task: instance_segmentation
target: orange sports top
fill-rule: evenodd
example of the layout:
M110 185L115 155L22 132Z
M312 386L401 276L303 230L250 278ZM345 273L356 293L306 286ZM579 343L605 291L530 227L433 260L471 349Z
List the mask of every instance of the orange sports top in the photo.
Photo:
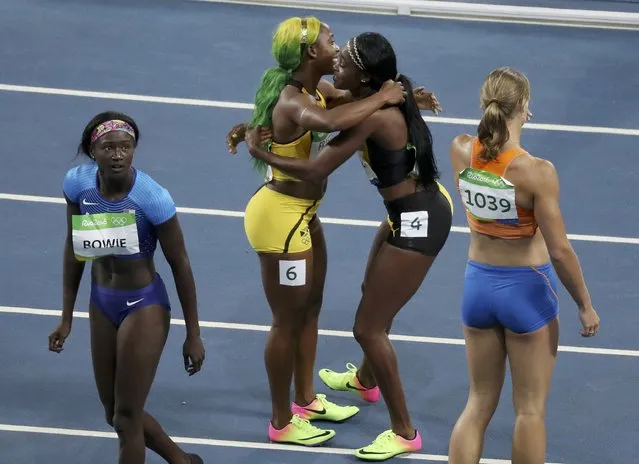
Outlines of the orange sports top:
M466 196L460 191L466 207L466 214L469 227L476 232L502 239L520 239L534 236L538 227L533 210L521 208L514 204L514 186L503 177L511 162L519 156L528 152L520 148L515 148L501 152L496 159L487 162L480 159L478 155L482 151L482 146L477 137L472 142L470 169L462 172L471 171L480 176L484 173L488 173L489 187L500 185L503 191L509 190L510 198L494 198L499 195L491 196L489 192L483 195L481 189L476 190L474 200L471 192L465 190ZM512 211L509 219L502 219L496 214L482 214L481 219L469 211L471 206L476 208L480 203L491 211L498 212L500 207L504 207L501 211L507 211L511 209L510 204L516 209L516 215ZM477 195L482 195L478 199Z

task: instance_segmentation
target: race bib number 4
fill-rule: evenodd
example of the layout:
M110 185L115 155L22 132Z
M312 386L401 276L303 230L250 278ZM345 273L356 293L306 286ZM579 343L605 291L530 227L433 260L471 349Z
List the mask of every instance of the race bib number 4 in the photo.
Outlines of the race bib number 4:
M72 233L74 253L78 260L89 260L111 255L129 255L139 253L138 233L135 218L135 213L105 213L97 214L73 215L72 220Z
M470 214L479 220L490 221L495 221L514 224L518 223L518 215L515 202L515 189L514 185L502 177L494 174L479 170L468 168L459 173L458 185L462 200Z
M428 211L415 211L413 212L403 212L400 216L400 237L415 238L424 238L428 237Z

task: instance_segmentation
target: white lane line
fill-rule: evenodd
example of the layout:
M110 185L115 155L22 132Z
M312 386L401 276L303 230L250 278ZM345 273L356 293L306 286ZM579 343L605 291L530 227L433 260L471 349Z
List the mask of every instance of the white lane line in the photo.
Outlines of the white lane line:
M559 351L572 353L629 357L639 357L639 350L617 349L575 346L560 346ZM390 334L391 340L405 342L465 346L464 339L437 337ZM200 321L200 326L206 328L259 332L267 332L271 329L269 325L207 321ZM60 310L5 306L0 306L0 313L58 317L62 314ZM320 329L319 334L325 336L348 338L352 338L352 331ZM74 317L88 319L88 312L74 311ZM185 324L182 319L171 319L171 325L181 326Z
M639 245L639 238L631 237L605 236L598 235L568 234L570 240L578 241L608 243ZM4 200L28 202L42 203L65 204L64 198L20 194L0 193L0 200ZM229 217L244 218L244 212L240 211L201 208L177 207L177 212L188 214ZM378 227L382 220L364 220L324 217L320 216L322 223L340 225L370 227ZM470 234L469 227L453 226L451 232Z
M0 84L0 91L68 96L131 101L154 103L221 108L228 109L238 109L249 110L253 109L253 104L247 103L187 98L166 97L106 92L98 91L91 91L44 87L4 84ZM525 129L551 131L606 134L615 135L639 136L639 129L553 124L526 123ZM425 116L424 120L433 123L474 126L478 125L479 119L454 118L439 116Z
M263 442L254 442L200 438L171 436L172 440L179 444L202 445L229 448L254 449L274 451L273 450L334 455L352 455L355 450L343 448L333 448L329 445L320 447L307 447ZM42 427L7 424L0 424L0 432L10 432L40 434L63 436L117 439L117 434L113 432L51 427ZM431 462L448 462L448 456L442 455L417 453L398 457ZM480 464L510 464L511 460L495 459L481 459Z

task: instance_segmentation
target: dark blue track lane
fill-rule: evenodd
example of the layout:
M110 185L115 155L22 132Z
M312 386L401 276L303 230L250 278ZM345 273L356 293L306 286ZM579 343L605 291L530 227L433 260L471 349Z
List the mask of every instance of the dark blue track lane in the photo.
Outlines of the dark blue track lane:
M250 103L263 70L272 64L269 38L277 22L302 11L167 0L150 1L4 0L0 5L0 83ZM396 47L402 72L436 92L448 117L478 118L478 91L485 73L496 66L512 65L526 72L532 81L534 123L639 128L635 99L639 94L636 32L427 20L399 17L313 12L332 25L339 44L358 32L373 30L386 34ZM2 155L0 193L61 197L63 174L76 163L75 152L84 124L97 112L114 108L131 114L141 126L142 138L134 163L168 188L179 206L241 211L260 182L243 147L235 158L227 154L223 140L230 126L249 117L250 111L0 91ZM182 370L183 327L173 326L148 406L172 435L263 442L270 409L263 360L264 332L204 328L208 359L203 373L189 380ZM108 431L92 379L86 319L77 319L65 351L60 357L46 351L46 338L57 319L50 316L1 314L0 335L6 341L0 353L2 372L0 423ZM560 353L548 410L548 460L574 464L629 463L637 453L636 357ZM559 171L563 212L569 233L636 237L639 220L634 208L637 137L529 130L522 141L532 153L551 160ZM246 241L241 217L180 214L196 278L202 320L268 325L271 317L261 288L257 258ZM61 259L65 228L64 205L1 200L0 306L60 309L61 300ZM637 245L574 242L592 295L603 320L602 331L594 340L579 337L576 310L565 290L560 289L561 345L637 350L636 281ZM446 454L450 431L466 399L468 381L463 346L396 342L413 417L424 436L425 453ZM467 234L454 233L419 292L396 319L394 334L461 338L459 310L468 242ZM321 328L350 331L360 294L359 288L375 227L325 224L329 265ZM0 447L9 462L71 461L114 462L117 443L113 439L61 437L0 432ZM382 221L385 209L354 158L333 175L319 216ZM352 457L190 445L210 463L355 463ZM333 446L351 448L367 443L388 424L384 405L362 405L362 413L351 423L340 425ZM512 417L509 387L488 433L485 457L509 457ZM357 363L362 355L352 338L320 337L318 365L340 369L346 361ZM444 184L454 196L447 146L455 135L476 130L471 126L431 123ZM182 317L171 274L158 249L158 268L168 286L176 319ZM87 271L78 296L78 311L86 311L89 284ZM465 226L461 204L455 195L455 226ZM333 400L353 401L343 394L330 394ZM598 7L611 2L583 2Z

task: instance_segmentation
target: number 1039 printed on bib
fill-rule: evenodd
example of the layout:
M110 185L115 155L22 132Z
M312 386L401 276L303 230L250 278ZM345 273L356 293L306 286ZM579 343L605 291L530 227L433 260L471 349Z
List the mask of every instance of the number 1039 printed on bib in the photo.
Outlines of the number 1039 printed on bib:
M514 185L502 177L488 172L475 169L468 168L459 173L458 184L460 194L466 208L471 215L480 220L497 222L518 224L518 215L515 200L515 189Z

